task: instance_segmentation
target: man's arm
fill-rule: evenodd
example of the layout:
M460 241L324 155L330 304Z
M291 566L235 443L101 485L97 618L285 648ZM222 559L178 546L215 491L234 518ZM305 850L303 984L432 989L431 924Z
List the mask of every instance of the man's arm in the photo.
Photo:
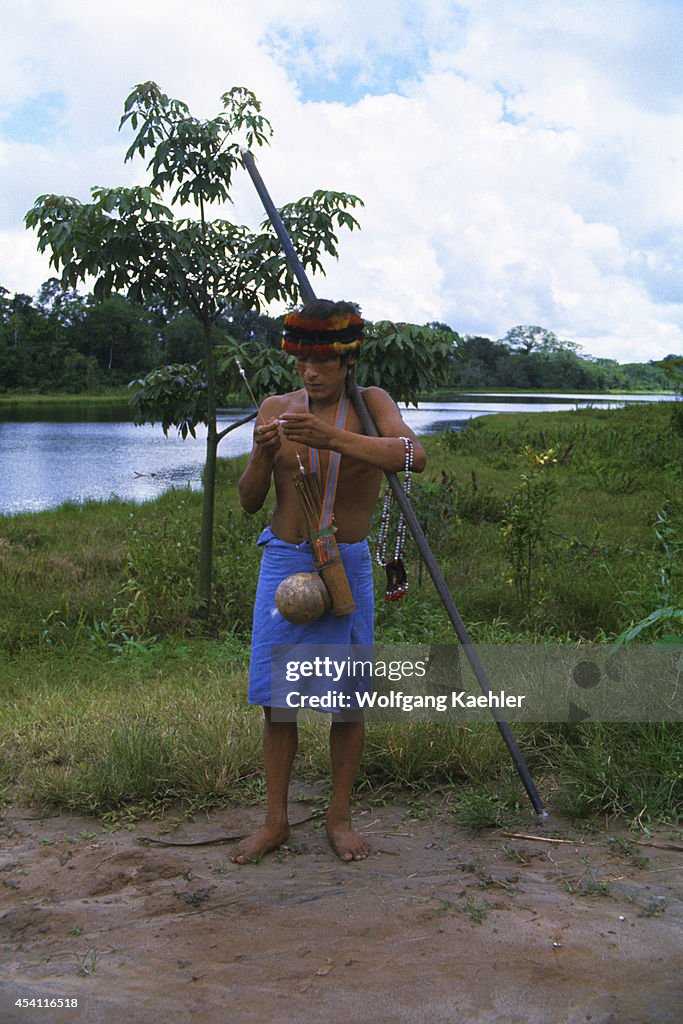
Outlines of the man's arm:
M262 404L254 428L254 441L247 465L238 483L239 500L242 508L249 514L253 514L261 509L269 492L273 471L275 456L280 446L279 428L276 419L278 408L277 398L268 398Z
M364 388L362 393L380 436L375 438L334 427L320 420L312 414L300 413L285 413L282 418L284 435L290 440L316 448L334 450L389 472L399 472L405 467L405 447L401 437L409 437L414 443L413 470L421 473L426 464L426 453L414 433L403 420L395 401L383 390L376 387Z

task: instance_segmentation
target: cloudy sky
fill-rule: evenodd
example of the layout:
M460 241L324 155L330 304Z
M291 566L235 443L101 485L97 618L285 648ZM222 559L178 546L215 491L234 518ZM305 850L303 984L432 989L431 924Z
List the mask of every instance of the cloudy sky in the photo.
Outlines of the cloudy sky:
M327 280L313 282L319 295L356 299L368 318L447 322L458 332L500 338L514 324L541 324L595 356L641 361L683 351L683 2L677 0L382 0L256 0L99 0L0 0L0 286L32 295L51 273L22 220L37 195L50 191L88 199L90 186L128 184L142 179L143 167L122 163L129 136L117 131L124 99L135 84L151 79L202 117L218 114L220 95L232 85L246 85L258 95L276 132L271 147L259 154L259 167L276 203L285 203L320 187L349 191L363 197L362 232L343 237L339 262L328 263ZM256 226L262 214L246 174L237 184L232 218Z

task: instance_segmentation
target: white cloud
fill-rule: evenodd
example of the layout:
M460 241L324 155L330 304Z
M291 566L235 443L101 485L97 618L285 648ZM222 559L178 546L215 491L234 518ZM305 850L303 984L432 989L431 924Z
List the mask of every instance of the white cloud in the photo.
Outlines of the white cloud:
M0 287L4 287L11 293L23 293L31 295L36 293L40 284L55 273L49 266L49 258L37 252L35 242L32 236L24 230L0 230Z
M0 283L11 290L34 292L47 274L46 262L30 254L31 238L21 233L21 218L39 191L65 192L87 198L90 185L124 183L141 169L121 164L126 142L116 131L124 97L136 82L152 78L202 117L217 113L220 94L235 83L254 89L277 130L272 148L259 154L259 165L276 202L283 203L321 186L355 192L367 202L359 217L364 231L342 238L340 262L328 264L328 279L314 284L322 294L357 298L368 316L447 321L459 331L501 337L513 323L540 323L598 355L641 360L683 350L683 294L679 285L683 231L683 118L673 101L681 85L681 69L670 57L682 14L676 3L623 0L616 8L593 0L559 2L480 0L377 0L312 0L305 8L287 1L199 0L189 9L177 0L90 5L65 0L58 6L35 2L4 6L0 118L30 107L42 93L62 98L50 131L0 143L0 192L3 196L0 243ZM234 217L254 223L263 216L247 178L237 183Z

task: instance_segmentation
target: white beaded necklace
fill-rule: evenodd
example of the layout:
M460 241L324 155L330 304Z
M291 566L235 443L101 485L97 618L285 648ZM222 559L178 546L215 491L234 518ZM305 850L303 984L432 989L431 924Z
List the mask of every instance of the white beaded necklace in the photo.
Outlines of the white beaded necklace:
M403 512L399 514L393 560L387 561L386 552L391 511L392 491L387 481L381 516L375 556L378 564L384 567L387 575L387 588L385 594L385 601L398 601L406 595L409 587L406 570L402 559L405 547L406 524ZM406 496L410 497L414 452L414 444L410 438L401 437L405 447L404 474L404 481L403 485Z

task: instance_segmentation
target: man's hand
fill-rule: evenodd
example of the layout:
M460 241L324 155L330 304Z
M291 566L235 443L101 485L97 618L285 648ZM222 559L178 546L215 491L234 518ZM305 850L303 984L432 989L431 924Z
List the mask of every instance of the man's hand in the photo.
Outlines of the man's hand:
M238 483L240 503L243 509L250 514L257 512L262 507L270 487L276 454L281 444L280 427L277 419L270 419L255 426L253 437L254 443L247 465Z
M280 420L284 436L289 440L315 449L327 449L332 448L335 428L319 419L311 413L288 412L283 414Z
M254 440L257 450L274 458L275 454L280 447L281 443L279 421L277 420L271 420L271 421L257 425L254 432Z

